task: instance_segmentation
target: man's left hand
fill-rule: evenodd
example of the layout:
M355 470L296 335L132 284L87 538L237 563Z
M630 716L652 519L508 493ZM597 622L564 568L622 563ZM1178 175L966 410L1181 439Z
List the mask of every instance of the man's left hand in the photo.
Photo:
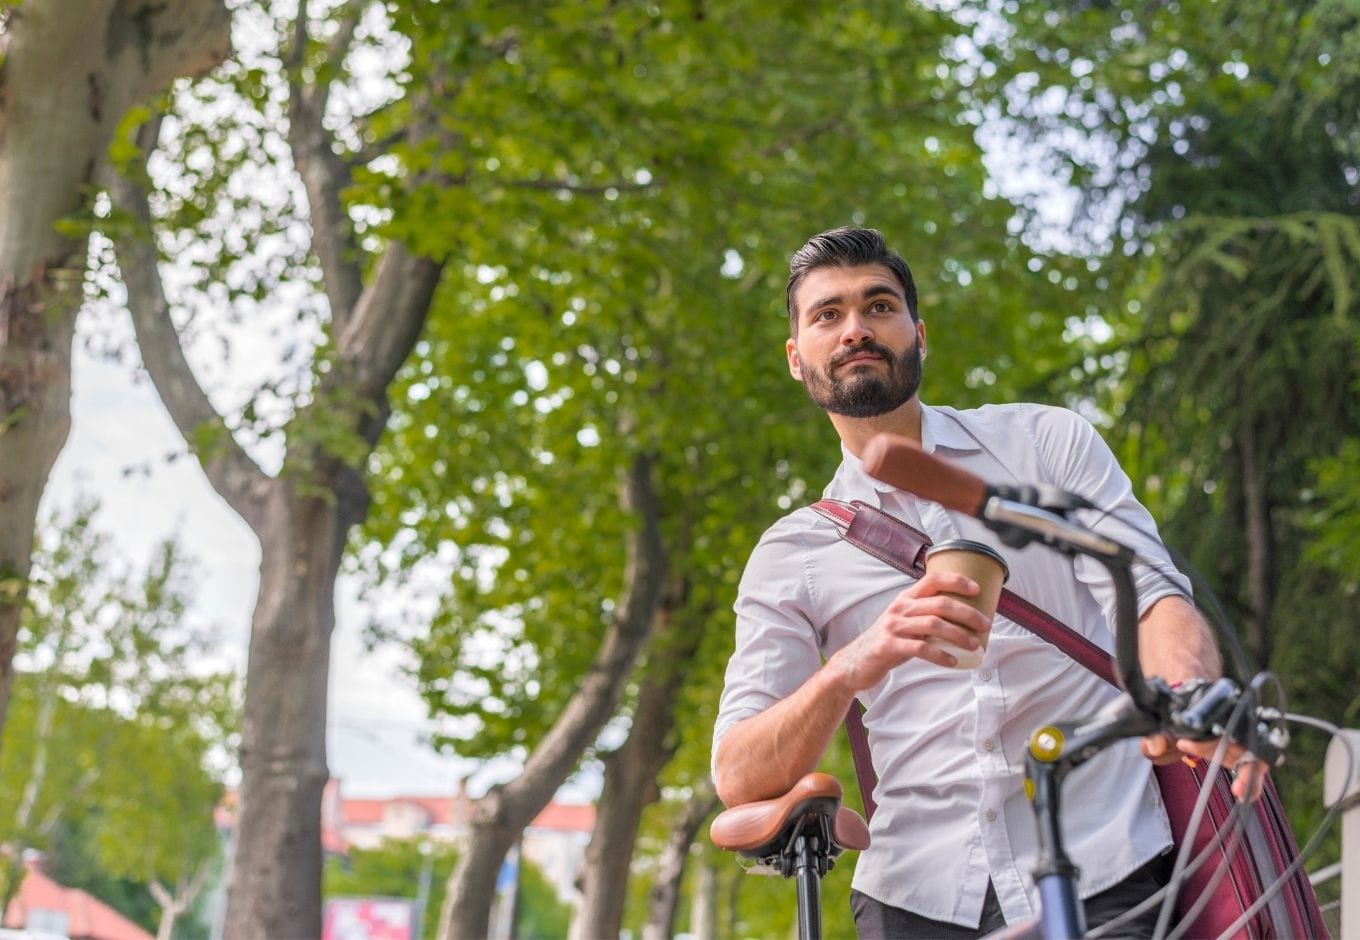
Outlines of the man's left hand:
M1239 744L1230 742L1223 759L1223 766L1234 773L1232 792L1239 802L1251 803L1259 799L1269 767ZM1166 733L1143 737L1141 744L1142 753L1157 765L1165 765L1190 757L1197 757L1210 762L1218 747L1218 741L1197 741L1186 739L1178 739Z

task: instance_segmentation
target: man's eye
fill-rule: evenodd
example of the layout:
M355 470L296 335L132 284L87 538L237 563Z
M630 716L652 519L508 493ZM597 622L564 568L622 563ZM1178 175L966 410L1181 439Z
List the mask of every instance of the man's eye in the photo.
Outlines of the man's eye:
M871 309L875 312L882 313L886 313L891 311L891 307L888 303L881 301L874 303Z
M832 309L826 309L818 312L814 317L814 321L834 319L837 315L836 311Z

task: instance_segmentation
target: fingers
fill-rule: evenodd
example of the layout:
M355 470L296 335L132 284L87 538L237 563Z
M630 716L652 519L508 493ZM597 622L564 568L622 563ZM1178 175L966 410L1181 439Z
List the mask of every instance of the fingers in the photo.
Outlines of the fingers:
M1249 754L1237 763L1234 769L1235 778L1232 787L1232 792L1240 803L1253 803L1260 798L1269 768L1265 762Z
M1233 772L1232 792L1240 802L1249 803L1254 802L1260 797L1269 766L1239 744L1231 743L1223 756L1223 766ZM1195 741L1181 739L1176 741L1177 749L1187 754L1211 761L1220 744L1217 740Z
M976 582L966 576L956 572L940 571L926 572L926 574L905 589L899 597L906 595L917 597L924 597L942 593L948 593L971 597L979 593L980 587Z
M884 618L896 617L906 620L916 617L934 617L949 624L958 625L966 633L986 635L991 629L991 618L959 598L977 595L979 588L975 581L953 573L929 573L918 582L903 590L889 605L884 614ZM942 639L958 642L958 637L941 635ZM979 643L971 642L966 648L976 648ZM929 633L936 634L938 630L930 629Z
M1140 748L1143 754L1156 765L1168 765L1183 759L1184 755L1176 746L1175 739L1164 733L1144 737L1140 743Z

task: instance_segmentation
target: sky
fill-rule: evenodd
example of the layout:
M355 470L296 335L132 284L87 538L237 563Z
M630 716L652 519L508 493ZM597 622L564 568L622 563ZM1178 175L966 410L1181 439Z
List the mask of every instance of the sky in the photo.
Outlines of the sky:
M73 362L72 432L48 482L39 516L40 524L58 514L69 515L78 501L98 500L95 528L109 536L118 555L139 570L144 567L156 545L172 536L186 549L196 572L191 618L217 635L217 655L244 674L251 617L258 583L259 546L252 532L212 489L194 460L185 455L184 445L136 357L125 313L101 314L95 327L83 313ZM345 795L358 797L451 792L464 777L474 793L513 774L513 765L486 766L438 754L421 738L438 727L429 720L411 681L400 676L401 655L396 649L365 651L362 632L372 613L359 598L358 585L343 576L338 587L329 702L328 757L332 776L340 779ZM230 363L198 371L213 373L215 397L230 397L252 383L251 367L272 369L270 349L233 343ZM121 362L90 352L85 341L95 329L117 335L127 353ZM558 798L570 801L591 800L597 793L588 778L566 786ZM269 455L256 455L268 467Z

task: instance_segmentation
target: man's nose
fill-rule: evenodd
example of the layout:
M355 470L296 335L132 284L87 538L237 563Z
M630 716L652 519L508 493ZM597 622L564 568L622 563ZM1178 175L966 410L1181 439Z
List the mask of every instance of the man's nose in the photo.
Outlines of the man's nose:
M867 319L861 314L852 312L845 317L841 340L843 345L853 346L873 337L873 332Z

